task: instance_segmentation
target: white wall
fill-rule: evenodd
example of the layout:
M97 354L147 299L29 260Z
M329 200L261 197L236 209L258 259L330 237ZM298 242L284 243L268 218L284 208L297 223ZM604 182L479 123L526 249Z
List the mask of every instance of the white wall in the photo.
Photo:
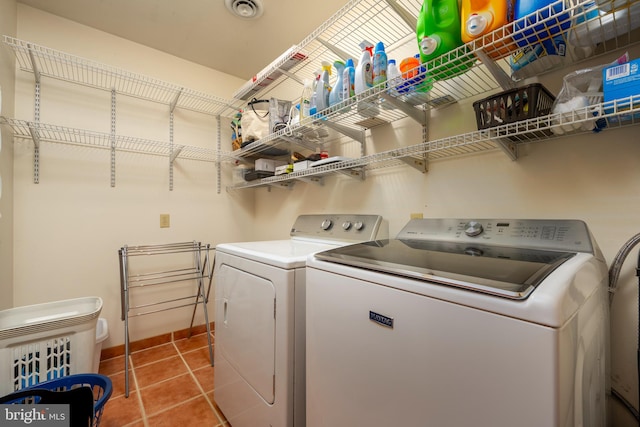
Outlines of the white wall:
M104 298L102 315L109 321L110 337L102 346L107 347L123 343L124 326L120 319L120 291L118 249L124 245L165 243L197 240L214 245L225 241L245 239L251 237L253 205L251 193L240 194L231 200L224 190L220 195L216 191L216 168L214 163L178 160L174 170L174 191L169 191L168 158L118 152L116 159L116 187L110 187L110 155L108 151L42 143L40 155L40 184L33 184L33 141L17 140L14 145L15 227L15 255L14 306L92 295ZM129 71L226 98L241 84L241 80L19 4L18 9L18 38ZM44 77L41 89L41 122L103 132L110 131L110 93L78 86ZM167 106L119 96L116 108L116 130L117 134L161 141L169 141L169 114ZM215 148L217 143L216 118L178 109L175 114L175 143ZM132 341L189 326L191 309L183 309L132 319L130 328ZM16 119L34 119L34 79L31 73L18 71L16 77ZM170 213L171 228L159 229L159 214ZM201 314L196 323L204 323Z

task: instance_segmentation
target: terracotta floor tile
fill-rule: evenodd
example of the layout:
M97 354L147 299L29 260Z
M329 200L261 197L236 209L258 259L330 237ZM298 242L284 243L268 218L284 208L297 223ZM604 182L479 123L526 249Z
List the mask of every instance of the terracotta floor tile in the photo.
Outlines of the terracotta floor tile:
M204 391L205 393L212 392L214 387L214 371L213 367L209 366L204 367L193 371L193 372L198 382Z
M225 426L229 423L226 419L222 411L216 403L214 398L214 394L213 391L205 393L207 396L212 403L216 411L219 416L220 420L222 420Z
M219 421L210 405L203 396L201 396L148 418L148 423L149 427L164 427L187 426L207 426L214 427L220 425Z
M201 394L191 374L186 374L140 390L143 404L147 416L162 412L168 408L182 403Z
M116 374L108 375L112 382L112 398L124 395L125 391L125 372L121 372ZM134 379L132 371L129 371L129 390L130 392L136 389L136 385Z
M142 421L142 414L137 393L133 391L128 398L121 396L109 399L105 406L100 423L100 427L121 427L139 420Z
M196 350L191 351L182 353L182 355L190 369L195 370L207 366L211 367L211 362L208 345L207 347L203 347Z
M119 356L114 358L101 361L99 367L99 373L105 375L110 375L115 373L122 372L125 370L124 356Z
M175 356L167 359L145 365L135 369L135 374L139 388L144 388L164 380L184 374L188 372L187 367L179 356Z
M200 335L192 336L191 338L181 339L174 342L179 351L182 353L208 346L208 343L206 334L201 334ZM214 341L213 337L211 338L212 346Z
M150 363L175 356L178 354L173 344L171 343L167 343L147 349L138 351L131 354L131 362L135 367L139 367L144 365Z

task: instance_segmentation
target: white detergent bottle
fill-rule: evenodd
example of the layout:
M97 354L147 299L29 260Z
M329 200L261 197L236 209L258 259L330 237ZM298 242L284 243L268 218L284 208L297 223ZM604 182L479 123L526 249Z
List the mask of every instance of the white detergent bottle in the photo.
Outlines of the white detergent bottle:
M322 73L319 81L318 81L315 94L316 94L316 103L317 111L319 112L329 107L329 95L331 88L329 81L329 77L331 74L331 63L322 60Z
M397 97L398 93L394 88L402 82L402 78L401 73L395 59L389 59L388 63L387 72L387 86L390 90L389 92Z
M389 59L387 69L387 81L388 93L392 96L397 97L401 94L397 91L396 87L402 83L402 76L395 59ZM396 108L389 102L383 102L382 104L383 108L387 109L391 109Z
M332 106L341 102L344 100L343 95L344 76L345 62L337 60L332 64L336 70L337 74L337 79L329 95L329 105Z

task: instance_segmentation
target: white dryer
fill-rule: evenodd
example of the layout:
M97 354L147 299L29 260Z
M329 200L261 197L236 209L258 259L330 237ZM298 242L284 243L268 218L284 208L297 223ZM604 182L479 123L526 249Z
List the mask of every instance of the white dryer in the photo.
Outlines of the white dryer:
M221 244L216 247L215 276L215 335L214 400L233 427L303 427L305 423L305 263L308 256L313 253L354 243L388 237L388 225L378 215L300 215L290 231L291 239L283 240Z
M424 219L410 221L395 239L359 244L318 253L307 260L307 427L365 426L444 427L547 427L606 426L608 384L608 274L604 258L583 222L570 220L488 220Z

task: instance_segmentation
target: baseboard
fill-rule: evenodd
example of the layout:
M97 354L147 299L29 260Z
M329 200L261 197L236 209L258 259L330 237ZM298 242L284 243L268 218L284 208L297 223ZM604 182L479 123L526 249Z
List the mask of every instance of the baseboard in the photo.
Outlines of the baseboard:
M136 341L130 342L129 348L130 353L152 347L168 343L174 341L187 338L190 336L190 329L188 328L183 329ZM101 350L100 360L105 360L124 355L125 353L125 344L114 346L115 347L106 348ZM206 333L206 324L194 326L191 330L191 335L198 335ZM214 332L214 322L210 322L210 330Z

